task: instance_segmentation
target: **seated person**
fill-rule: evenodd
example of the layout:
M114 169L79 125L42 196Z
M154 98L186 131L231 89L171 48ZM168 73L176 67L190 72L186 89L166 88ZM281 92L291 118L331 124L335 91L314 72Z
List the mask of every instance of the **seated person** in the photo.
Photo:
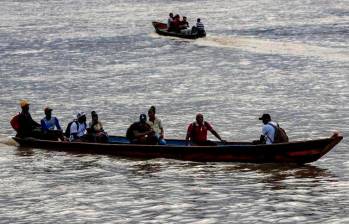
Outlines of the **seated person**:
M215 143L208 140L207 139L207 131L210 131L214 136L220 140L220 141L225 142L220 136L213 128L208 122L204 121L203 115L199 113L196 116L196 121L190 124L188 127L186 139L186 144L188 145L190 140L194 145L216 145Z
M21 112L18 116L18 124L19 128L17 131L17 135L15 136L22 138L28 137L41 138L42 134L41 133L41 125L32 119L31 115L29 112L29 102L26 100L22 100L21 99L20 104L22 110Z
M158 144L163 145L167 144L166 143L166 141L164 139L164 131L161 120L156 116L155 117L156 110L154 106L151 106L149 110L148 111L148 115L149 119L147 122L150 126L153 131L154 131L156 139L157 139Z
M173 24L171 31L178 32L180 32L180 16L177 14L178 15L174 16L174 21L173 19L172 26Z
M87 130L89 135L89 139L93 142L108 142L108 136L106 132L104 131L102 123L98 120L98 114L94 111L92 111L91 114L92 121L90 122L89 123L88 128Z
M69 127L69 141L84 141L86 140L86 136L85 133L87 128L86 121L86 116L84 112L82 112L77 114L77 120L75 120L71 122L68 125L67 130Z
M174 18L173 13L170 13L169 16L167 23L167 31L172 31L173 26L173 22Z
M157 140L154 135L154 131L151 128L149 124L147 124L147 118L145 114L141 114L140 117L139 121L132 124L128 129L126 135L130 142L136 144L156 144Z
M183 18L180 22L179 24L179 28L180 30L187 29L189 26L189 24L187 20L187 17L183 16Z
M41 127L43 134L43 138L49 140L55 140L59 139L63 141L64 140L63 133L62 129L57 118L53 116L52 115L52 110L50 107L46 107L44 110L45 116L41 121Z
M193 26L192 29L192 33L205 34L205 29L203 23L202 23L200 18L198 18L197 21L196 26Z

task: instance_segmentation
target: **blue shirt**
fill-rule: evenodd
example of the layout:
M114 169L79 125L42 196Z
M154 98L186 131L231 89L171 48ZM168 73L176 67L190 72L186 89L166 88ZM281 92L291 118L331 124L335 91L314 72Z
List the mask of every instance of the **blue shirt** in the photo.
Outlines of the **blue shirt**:
M41 127L43 131L54 130L55 130L56 127L57 130L61 130L61 127L57 118L55 117L50 117L52 118L48 120L45 116L41 121Z

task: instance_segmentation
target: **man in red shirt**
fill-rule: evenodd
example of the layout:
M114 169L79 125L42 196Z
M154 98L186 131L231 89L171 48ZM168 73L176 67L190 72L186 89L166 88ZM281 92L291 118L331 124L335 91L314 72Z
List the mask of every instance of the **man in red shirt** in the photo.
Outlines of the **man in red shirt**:
M220 140L220 141L225 142L220 136L213 128L208 122L204 121L203 115L199 112L196 116L196 122L191 123L188 127L186 138L186 142L188 145L189 141L189 140L196 145L214 145L216 144L212 142L208 140L207 139L207 131L210 131L214 136Z

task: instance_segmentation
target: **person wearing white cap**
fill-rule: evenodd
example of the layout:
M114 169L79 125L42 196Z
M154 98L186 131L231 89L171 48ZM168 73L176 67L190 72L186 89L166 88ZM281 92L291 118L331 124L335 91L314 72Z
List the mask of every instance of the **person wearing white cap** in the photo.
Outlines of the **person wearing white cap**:
M30 105L28 101L24 99L20 100L20 106L22 110L20 114L19 115L18 120L19 124L19 128L17 132L17 137L23 137L21 138L28 137L40 137L41 131L40 127L42 127L37 122L33 120L30 113L29 112L29 105Z
M85 133L87 128L86 119L86 114L83 112L81 112L77 114L77 120L73 121L70 126L70 135L69 140L72 141L84 141L85 139Z

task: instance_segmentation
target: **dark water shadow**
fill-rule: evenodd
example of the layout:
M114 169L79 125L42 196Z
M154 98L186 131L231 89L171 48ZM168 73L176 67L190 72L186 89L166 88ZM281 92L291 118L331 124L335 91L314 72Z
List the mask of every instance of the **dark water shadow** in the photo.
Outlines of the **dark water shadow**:
M289 180L298 181L303 179L309 184L313 185L317 185L325 181L331 182L335 181L338 177L328 169L321 168L314 165L307 164L303 165L289 164L239 164L239 165L226 168L229 172L254 172L258 174L262 174L261 182L266 184L274 190L278 190L285 189L289 188L288 184L284 181Z
M22 147L18 147L15 149L15 153L13 153L17 156L22 157L29 157L34 156L35 152L34 152L33 148Z

